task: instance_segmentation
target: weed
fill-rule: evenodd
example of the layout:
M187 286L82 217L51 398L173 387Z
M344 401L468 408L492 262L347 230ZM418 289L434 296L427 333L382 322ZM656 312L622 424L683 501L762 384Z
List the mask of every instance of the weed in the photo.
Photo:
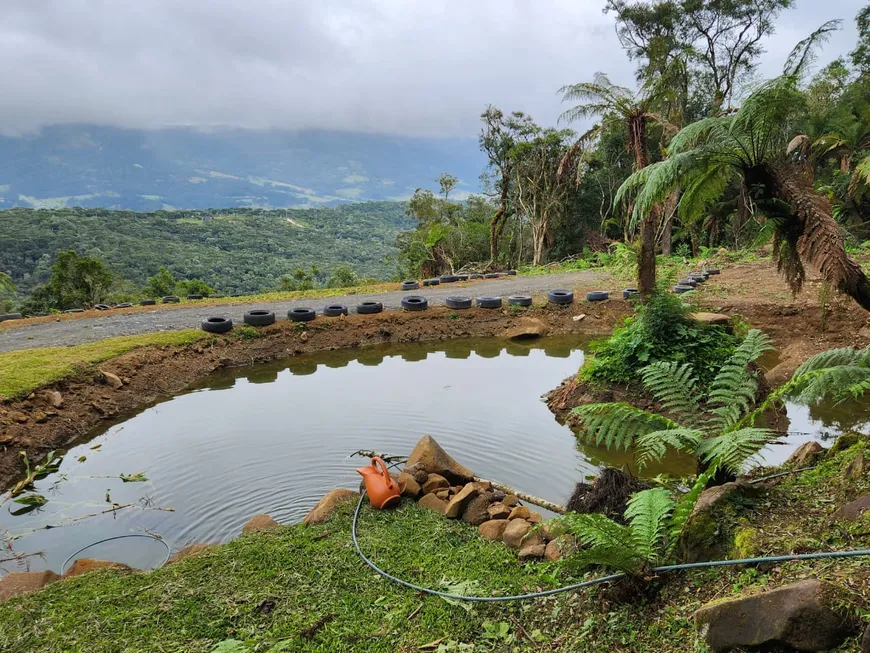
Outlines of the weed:
M450 312L447 317L451 320L455 320L459 317L457 313L455 312Z

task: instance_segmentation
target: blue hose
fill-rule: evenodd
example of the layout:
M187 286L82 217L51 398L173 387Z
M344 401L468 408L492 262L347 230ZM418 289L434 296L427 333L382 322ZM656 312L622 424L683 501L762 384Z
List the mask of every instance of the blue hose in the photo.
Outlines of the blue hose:
M576 590L627 577L626 573L617 573L562 587L538 592L509 596L466 596L440 591L414 584L399 578L381 569L360 550L357 534L358 520L366 493L363 489L355 510L352 523L352 539L357 554L367 565L380 575L396 583L419 592L454 600L473 602L502 602L527 600ZM758 557L735 560L720 560L654 567L650 571L654 573L663 573L680 570L752 564L831 558L842 558L870 556L870 549L836 552L821 552L806 554Z

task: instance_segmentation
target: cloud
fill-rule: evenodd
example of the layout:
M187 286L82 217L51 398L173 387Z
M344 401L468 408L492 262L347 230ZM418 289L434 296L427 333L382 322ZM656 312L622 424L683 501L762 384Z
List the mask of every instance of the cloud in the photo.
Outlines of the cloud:
M602 15L603 0L135 0L6 0L0 11L0 128L7 132L31 130L47 124L79 122L141 128L171 125L226 125L259 128L322 128L423 135L473 135L478 131L478 116L488 102L507 110L524 110L543 123L554 123L562 108L556 89L565 84L590 79L597 70L606 71L616 83L632 84L634 66L624 55L615 36L612 16ZM823 61L848 51L856 40L851 22L864 0L798 0L798 8L781 16L777 35L769 40L761 74L775 75L793 45L829 17L844 17L847 27L825 50Z

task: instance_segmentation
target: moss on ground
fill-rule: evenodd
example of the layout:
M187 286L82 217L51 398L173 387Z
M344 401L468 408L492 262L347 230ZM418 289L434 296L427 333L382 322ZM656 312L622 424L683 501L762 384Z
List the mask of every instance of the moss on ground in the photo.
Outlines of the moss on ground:
M196 330L178 331L110 338L92 343L68 347L54 347L12 351L0 353L0 400L13 398L25 395L37 388L61 380L77 371L125 353L135 348L146 346L160 346L183 345L208 337L206 333Z

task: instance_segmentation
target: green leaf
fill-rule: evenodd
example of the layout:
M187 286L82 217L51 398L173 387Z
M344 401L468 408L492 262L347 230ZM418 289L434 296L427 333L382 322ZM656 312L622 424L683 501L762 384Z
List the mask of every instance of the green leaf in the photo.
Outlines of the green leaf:
M147 477L145 477L143 471L132 475L120 474L119 477L124 483L139 482L147 482Z

